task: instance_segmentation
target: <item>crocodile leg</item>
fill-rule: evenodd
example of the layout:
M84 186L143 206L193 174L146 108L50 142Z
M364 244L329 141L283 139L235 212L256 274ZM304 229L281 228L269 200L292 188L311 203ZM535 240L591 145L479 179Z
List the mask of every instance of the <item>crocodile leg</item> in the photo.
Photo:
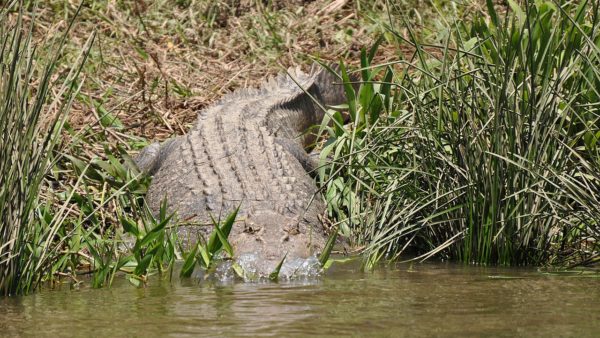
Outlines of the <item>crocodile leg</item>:
M283 138L277 138L275 142L279 144L288 152L297 159L307 173L308 173L312 176L316 175L319 164L319 153L314 153L308 154L302 146L292 140Z
M161 144L155 142L147 146L136 156L134 160L140 171L148 174L149 175L154 175L161 167L165 159L169 154L181 141L181 137L177 137L165 141Z

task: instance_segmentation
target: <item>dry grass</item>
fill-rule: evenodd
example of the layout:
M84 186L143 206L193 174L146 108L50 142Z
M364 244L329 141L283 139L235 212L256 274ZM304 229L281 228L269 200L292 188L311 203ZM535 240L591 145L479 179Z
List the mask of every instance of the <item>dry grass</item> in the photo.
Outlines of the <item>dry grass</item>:
M224 94L237 88L257 85L266 77L290 66L311 64L310 58L315 56L327 60L347 59L356 60L360 47L369 45L376 36L374 24L365 24L368 19L359 15L358 4L348 1L278 2L267 7L260 2L248 4L232 1L211 2L207 1L136 1L93 2L84 7L64 57L67 62L80 48L91 33L97 31L98 37L85 70L87 79L78 102L71 113L70 124L76 130L98 124L99 118L107 114L119 120L112 124L111 136L126 143L134 135L150 139L162 140L174 134L184 133L195 119L197 110L211 103ZM64 17L76 9L75 1L52 0L43 4L39 17L46 21L37 31L45 36L51 36L65 27ZM382 51L381 60L396 56Z
M370 46L377 36L385 31L384 24L391 20L393 25L408 38L408 30L400 28L408 19L414 27L423 27L427 18L441 15L427 1L409 0L395 1L388 13L384 1L346 0L305 1L299 0L264 1L249 0L121 0L89 1L83 8L63 59L67 65L93 31L97 31L97 40L83 74L87 77L80 98L71 113L70 122L75 131L92 126L95 132L107 132L98 127L100 118L106 114L117 121L103 125L112 127L109 133L112 140L137 149L146 142L135 142L134 135L149 140L160 140L185 132L196 118L196 111L208 105L226 93L241 87L256 86L267 77L291 66L308 66L314 57L335 62L341 58L352 65L358 63L361 48ZM78 1L50 0L43 2L38 18L42 23L38 29L39 37L53 36L64 29L66 20L76 9ZM376 62L382 62L399 59L398 46L380 47ZM459 9L468 15L483 8L474 1L465 1ZM453 15L451 1L436 1L445 14ZM408 44L404 51L409 58L413 50Z

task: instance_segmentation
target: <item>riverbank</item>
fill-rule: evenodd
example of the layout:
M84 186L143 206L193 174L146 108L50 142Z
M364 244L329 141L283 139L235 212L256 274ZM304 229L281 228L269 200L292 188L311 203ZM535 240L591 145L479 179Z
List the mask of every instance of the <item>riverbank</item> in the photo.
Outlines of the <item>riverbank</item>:
M1 287L5 293L26 293L46 281L79 283L81 273L92 274L91 285L98 287L111 284L117 271L125 271L131 284L144 285L149 274L169 271L176 260L184 259L189 268L208 267L219 249L182 253L165 213L156 221L145 208L143 196L150 180L129 167L130 156L149 143L187 132L196 117L196 112L235 88L254 86L289 66L311 64L312 60L341 61L359 72L363 85L357 94L347 85L351 125L344 127L323 125L324 141L318 180L325 193L332 227L348 238L353 249L365 253L367 266L408 253L422 259L438 257L485 264L577 266L598 262L600 211L598 129L599 46L598 5L584 2L581 7L549 1L519 6L481 1L442 1L416 9L412 1L401 1L387 8L384 1L276 1L268 4L227 1L158 1L90 2L78 7L64 0L50 0L37 5L30 45L18 45L35 56L31 76L38 80L45 63L56 67L46 81L33 80L32 94L48 86L45 109L23 110L22 123L29 123L31 134L21 139L18 129L11 129L19 148L4 142L3 182L20 182L21 190L2 190L2 200L15 202L2 213ZM33 141L38 130L30 115L59 116L51 130L64 127L41 152ZM9 42L19 14L13 8L2 22ZM15 175L16 163L31 165L30 154L38 154L29 174ZM25 36L34 17L30 5L22 14ZM129 235L139 240L129 251L122 242ZM56 46L74 17L73 27L65 36L64 46ZM19 54L4 53L1 61L6 65ZM27 63L21 63L19 72L27 75Z

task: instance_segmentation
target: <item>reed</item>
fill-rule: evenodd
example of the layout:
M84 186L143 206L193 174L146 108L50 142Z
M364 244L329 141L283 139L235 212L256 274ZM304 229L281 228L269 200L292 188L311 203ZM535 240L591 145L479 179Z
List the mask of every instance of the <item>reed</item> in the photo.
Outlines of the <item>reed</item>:
M0 10L0 136L0 210L0 293L7 294L26 292L37 284L48 267L56 257L54 238L61 223L60 218L64 210L51 212L40 199L44 178L51 165L51 155L59 141L60 133L73 99L79 88L76 80L86 57L85 50L69 73L59 82L51 80L56 64L57 54L43 62L38 57L38 49L32 43L32 33L35 22L35 17L26 24L24 18L22 1L8 1ZM54 48L59 51L64 41L64 35Z
M319 171L320 181L326 192L330 214L339 220L341 232L350 237L354 244L365 248L369 267L383 257L392 258L410 252L419 260L435 257L457 259L470 263L517 265L528 264L578 265L598 261L600 249L600 159L597 142L600 136L600 44L599 3L590 1L525 1L521 5L511 0L503 15L499 14L490 0L487 17L478 17L469 22L455 22L447 27L445 40L439 45L421 43L409 25L407 38L388 24L387 28L399 49L408 46L414 50L412 57L384 64L371 64L380 40L371 50L362 52L360 73L363 84L357 93L347 84L351 125L348 129L325 121L322 127L329 139L322 153L323 165ZM333 112L327 120L342 117ZM325 162L328 157L335 160L329 164Z

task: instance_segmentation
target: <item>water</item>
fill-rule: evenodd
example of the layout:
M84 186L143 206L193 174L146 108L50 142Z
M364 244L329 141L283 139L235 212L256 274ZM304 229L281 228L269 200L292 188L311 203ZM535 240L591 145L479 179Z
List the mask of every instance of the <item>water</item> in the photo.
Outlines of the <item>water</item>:
M209 283L191 279L171 282L154 279L147 288L134 288L120 277L112 288L46 291L29 296L0 299L0 336L200 336L255 336L260 335L283 336L456 336L551 336L600 337L600 277L547 276L532 269L482 268L440 263L380 267L374 273L362 273L356 264L336 265L322 277L308 282L258 283Z

